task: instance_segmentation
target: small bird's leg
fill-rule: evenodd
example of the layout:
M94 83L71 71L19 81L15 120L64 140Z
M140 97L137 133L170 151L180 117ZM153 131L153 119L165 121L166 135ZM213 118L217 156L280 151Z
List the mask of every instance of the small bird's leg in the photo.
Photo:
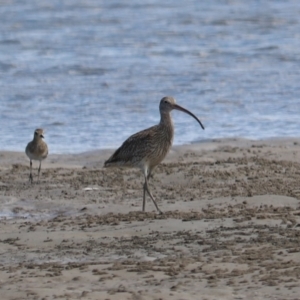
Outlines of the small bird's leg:
M29 180L32 184L33 183L32 170L32 160L30 160L30 171Z
M156 201L155 201L153 196L149 189L148 184L148 178L147 174L145 174L145 177L144 190L146 190L153 202L157 210L160 214L163 214L163 212L159 209L157 204ZM143 203L143 209L144 207L144 201ZM146 199L142 200L145 201L145 200ZM146 173L148 172L144 172Z
M38 172L38 182L40 177L41 164L41 160L40 162Z

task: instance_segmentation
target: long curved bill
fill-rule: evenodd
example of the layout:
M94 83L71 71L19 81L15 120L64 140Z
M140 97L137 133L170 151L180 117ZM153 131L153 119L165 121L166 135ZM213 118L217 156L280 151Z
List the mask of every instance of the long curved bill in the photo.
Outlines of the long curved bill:
M197 120L197 121L198 122L204 131L205 128L199 119L192 113L186 109L176 104L174 104L173 107L173 109L175 109L186 113L193 117L193 118Z

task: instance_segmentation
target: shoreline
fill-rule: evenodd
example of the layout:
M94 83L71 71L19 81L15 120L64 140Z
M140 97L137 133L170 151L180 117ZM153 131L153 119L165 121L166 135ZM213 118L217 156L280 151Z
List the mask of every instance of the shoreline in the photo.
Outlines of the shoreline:
M268 142L285 141L285 140L289 141L294 139L298 141L300 140L300 136L290 136L286 137L280 136L272 136L274 137L269 137L265 138L255 139L243 137L229 137L211 138L203 139L196 141L191 141L185 144L173 144L172 148L173 147L182 147L196 144L197 145L213 143L218 142L227 142L225 141L231 142L229 141L238 142L246 141L253 142L264 142L262 141ZM111 147L101 148L97 149L97 148L89 150L85 150L78 152L64 152L66 153L54 152L51 154L55 155L77 155L94 152L105 151L116 149L122 144L122 140L115 148ZM22 153L24 151L13 149L0 149L0 152ZM52 144L48 141L47 140L47 136L45 140L50 146ZM25 143L23 148L25 149L26 143Z
M22 299L25 292L28 299L50 299L54 298L75 299L199 299L199 294L205 299L291 299L300 293L300 268L299 245L300 223L300 138L279 139L257 141L242 139L225 139L173 147L163 163L159 165L149 183L154 196L164 215L158 215L151 200L146 202L146 213L141 213L143 176L139 169L104 169L103 164L114 150L101 150L69 155L60 154L50 155L42 164L40 183L29 184L29 162L24 152L0 151L0 270L1 292L3 299ZM38 163L33 161L33 176L36 180Z
M240 148L251 147L258 147L267 146L271 147L278 146L291 146L295 143L300 144L300 137L290 138L291 137L284 138L278 137L280 138L273 138L261 140L254 140L242 138L228 138L214 139L182 145L173 145L167 156L162 163L175 160L180 155L184 154L184 151L193 151L196 153L203 151L215 150L219 147L236 147ZM103 163L117 148L102 149L80 152L82 153L60 154L51 154L51 151L48 157L41 164L47 168L62 167L72 167L79 168L85 166L85 163L90 166L94 163L98 168L99 163ZM25 165L27 164L29 160L26 156L25 152L19 151L12 151L0 150L0 165L5 166L15 163Z

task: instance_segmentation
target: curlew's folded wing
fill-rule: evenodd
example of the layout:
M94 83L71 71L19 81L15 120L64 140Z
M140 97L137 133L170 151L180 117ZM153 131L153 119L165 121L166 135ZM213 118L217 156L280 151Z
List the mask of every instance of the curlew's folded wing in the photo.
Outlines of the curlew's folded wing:
M137 163L141 161L151 151L151 147L156 139L157 125L139 132L131 136L126 140L123 143L113 154L105 163L105 167L116 165L114 166L127 166L132 167L137 165Z

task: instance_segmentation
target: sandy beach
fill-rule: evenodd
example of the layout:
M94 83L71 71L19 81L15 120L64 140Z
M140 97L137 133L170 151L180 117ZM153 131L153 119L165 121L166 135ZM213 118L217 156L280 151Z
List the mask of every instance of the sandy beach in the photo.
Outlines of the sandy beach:
M149 185L164 215L158 215L152 202L147 200L146 213L141 213L143 174L137 169L103 169L103 163L114 150L97 151L73 155L51 155L43 162L40 182L28 183L29 162L23 152L0 152L0 255L0 299L123 299L143 300L150 299L300 299L300 138L257 141L238 139L215 140L203 143L174 147L165 160L155 171ZM34 181L37 175L38 162L34 162Z

